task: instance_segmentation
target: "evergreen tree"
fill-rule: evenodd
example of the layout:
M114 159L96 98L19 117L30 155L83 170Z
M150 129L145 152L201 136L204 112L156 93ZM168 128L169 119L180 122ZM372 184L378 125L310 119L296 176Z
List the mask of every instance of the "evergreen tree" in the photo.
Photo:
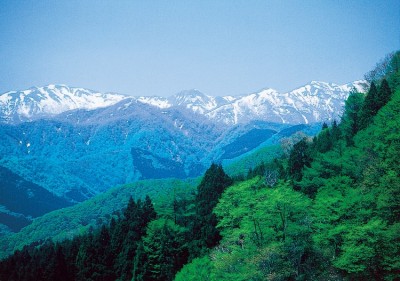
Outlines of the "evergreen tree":
M97 238L94 243L96 254L96 273L94 276L96 280L115 280L116 278L113 271L114 257L111 251L111 240L108 228L104 224L99 233Z
M77 280L91 280L96 270L94 266L96 262L95 263L96 257L96 250L93 243L94 238L92 233L89 233L85 238L82 243L79 249L76 259L77 271Z
M148 272L148 257L144 249L143 243L141 240L138 245L135 255L134 261L133 264L132 277L132 281L146 281L145 276Z
M131 196L129 199L127 207L124 212L124 216L126 221L134 221L136 213L138 208L138 203L139 205L140 204L140 200L139 200L137 205L136 203Z
M221 237L217 229L216 230L217 220L215 214L212 212L224 190L233 183L232 179L225 173L221 165L218 165L213 163L207 171L198 187L198 192L195 200L196 208L196 213L193 226L192 224L191 234L192 234L194 238L192 242L191 251L192 257L198 256L204 249L213 247L218 243Z
M117 275L122 280L130 280L132 277L132 273L134 265L134 261L139 241L145 235L147 224L156 218L156 213L154 209L153 204L149 196L146 196L144 203L140 199L135 203L131 197L127 208L124 213L125 219L121 222L122 226L120 234L122 237L122 242L120 239L116 239L113 246L121 249L116 259L115 266L114 265ZM119 242L122 245L119 247Z
M341 136L341 132L336 120L334 120L332 124L331 131L331 136L332 144L334 144L339 140Z
M289 157L288 164L288 172L291 178L296 181L300 181L302 178L302 172L304 167L310 165L312 159L311 158L309 149L309 145L306 139L305 138L300 141L294 145Z
M362 93L352 92L349 96L345 103L345 109L340 126L343 135L348 145L353 145L353 136L360 130L361 126L361 122L360 118L362 105L364 100L364 96Z
M388 103L391 97L391 90L388 83L386 79L383 79L381 85L379 89L378 101L378 105L379 109L381 108Z
M315 148L318 152L325 152L331 149L333 144L332 139L331 133L328 127L327 129L322 130L316 139L316 143L314 144Z
M71 280L74 278L68 270L67 264L64 253L63 252L62 247L59 243L56 247L55 260L54 277L56 278L53 280L66 281Z
M109 226L104 225L98 230L89 229L88 233L70 240L63 241L55 245L50 241L43 243L35 243L26 247L21 251L17 251L12 257L0 262L0 280L104 280L131 280L134 268L136 280L147 280L142 278L147 269L146 263L147 258L140 241L145 233L148 222L156 217L152 202L148 196L143 203L130 199L127 207L124 211L124 216L118 219L112 218ZM177 256L186 258L187 254ZM170 272L176 272L181 266ZM138 245L141 246L138 252Z
M372 82L369 90L368 93L365 98L362 108L360 116L360 129L364 129L365 128L371 123L372 119L377 113L380 107L378 92L376 86L374 82Z
M142 212L143 224L146 225L151 221L155 219L156 219L157 215L154 209L153 203L148 195L147 194L143 203L142 210Z

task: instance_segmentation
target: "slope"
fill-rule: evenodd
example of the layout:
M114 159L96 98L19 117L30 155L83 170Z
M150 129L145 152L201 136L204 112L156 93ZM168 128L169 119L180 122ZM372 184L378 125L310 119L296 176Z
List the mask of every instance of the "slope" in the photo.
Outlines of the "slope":
M109 222L111 218L119 216L121 209L126 206L131 196L134 200L143 199L147 194L153 199L156 210L162 214L172 204L173 200L178 198L182 198L194 191L200 179L189 179L185 180L169 179L162 179L158 180L150 180L140 181L111 189L90 199L76 205L51 212L33 220L31 224L25 227L17 233L2 237L0 237L0 259L31 243L49 240L59 241L85 233L91 228L96 228Z
M56 196L40 186L25 180L12 172L8 169L0 166L0 224L4 225L11 230L15 232L19 231L23 227L31 223L32 219L54 210L72 205L70 203Z

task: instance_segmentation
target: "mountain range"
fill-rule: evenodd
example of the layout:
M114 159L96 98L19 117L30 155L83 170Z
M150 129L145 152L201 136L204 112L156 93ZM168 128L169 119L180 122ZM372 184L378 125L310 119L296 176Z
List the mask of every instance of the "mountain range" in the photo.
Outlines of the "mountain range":
M0 206L0 223L6 225L1 228L15 230L31 221L33 217L64 206L85 200L105 191L114 186L145 179L178 178L195 177L201 175L212 162L231 163L261 148L279 144L280 139L302 131L310 135L317 133L322 122L340 118L345 100L353 88L361 92L366 85L364 80L340 86L332 83L314 82L287 93L281 94L269 88L256 93L237 97L232 96L212 97L195 90L184 91L168 98L160 97L136 97L110 93L101 93L82 88L73 88L63 85L52 85L20 91L12 91L0 95L0 172L0 181L19 191L17 196L7 196L5 187L1 190L3 199ZM42 196L52 198L53 205L43 204ZM22 206L27 199L29 208Z
M339 117L343 109L344 101L353 87L358 91L363 91L367 85L366 81L360 80L349 84L341 85L330 83L313 81L308 84L286 93L280 93L273 89L265 89L256 93L237 97L231 96L215 97L204 94L197 90L187 90L167 98L155 96L151 97L143 96L135 97L112 93L102 93L82 88L69 87L65 85L50 85L43 87L35 87L21 91L11 91L0 95L0 120L5 123L18 123L56 115L68 111L78 109L93 109L110 106L125 100L132 100L162 109L174 107L185 108L204 116L213 121L220 122L230 125L247 123L254 120L290 124L311 123L331 120Z

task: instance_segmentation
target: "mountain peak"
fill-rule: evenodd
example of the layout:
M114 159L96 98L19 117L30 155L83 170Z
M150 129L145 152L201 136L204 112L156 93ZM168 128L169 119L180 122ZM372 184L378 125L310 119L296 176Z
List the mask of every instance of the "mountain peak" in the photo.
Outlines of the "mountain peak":
M203 98L208 97L208 96L197 89L188 89L190 90L185 90L181 91L173 96L177 98L190 97L199 97Z
M33 87L27 90L8 92L0 95L0 121L9 123L33 120L45 116L49 116L76 109L83 109L90 110L113 105L123 100L135 101L144 104L163 109L173 107L184 108L205 116L212 120L229 124L245 123L254 120L261 120L282 123L308 123L325 121L339 117L343 109L345 99L354 88L358 91L364 91L368 85L367 81L361 80L343 85L314 80L303 86L286 93L281 93L271 88L264 88L258 92L237 97L230 96L222 97L215 97L207 95L196 89L184 90L170 97L135 97L110 93L102 93L82 88L69 87L62 84L51 84L41 87Z
M52 115L58 114L69 110L80 109L93 109L101 107L105 107L116 103L126 98L126 96L115 94L103 94L98 92L80 88L70 88L65 85L50 84L42 87L33 87L27 90L21 91L8 92L0 95L0 120L7 122L14 122L29 121L37 118L41 116Z

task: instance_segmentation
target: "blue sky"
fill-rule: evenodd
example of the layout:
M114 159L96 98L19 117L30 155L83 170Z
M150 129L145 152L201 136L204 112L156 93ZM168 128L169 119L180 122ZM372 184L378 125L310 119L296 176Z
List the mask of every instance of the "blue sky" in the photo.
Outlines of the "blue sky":
M0 7L0 93L57 83L88 88L105 92L109 91L135 95L154 95L169 96L182 90L196 88L210 95L237 95L250 93L268 87L284 92L313 80L342 83L358 80L389 52L400 49L400 1L323 1L254 1L250 0L210 1L100 1L43 1L2 0Z

